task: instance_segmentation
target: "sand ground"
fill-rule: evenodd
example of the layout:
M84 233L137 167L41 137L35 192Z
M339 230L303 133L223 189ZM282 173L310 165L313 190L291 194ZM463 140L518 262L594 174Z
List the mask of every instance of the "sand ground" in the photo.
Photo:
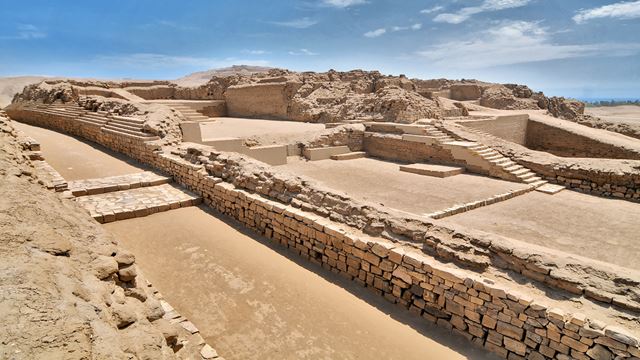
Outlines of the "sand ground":
M640 205L628 201L602 198L565 190L555 195L533 192L502 202L450 217L445 221L547 247L634 269L640 269L638 258L640 251L640 243L637 238L640 233Z
M112 151L99 145L83 141L77 138L50 130L21 123L15 122L13 126L40 142L44 159L61 174L67 181L138 173L147 170L143 165L130 158Z
M621 106L601 107L588 107L584 110L586 114L599 117L604 120L612 122L633 124L640 125L640 106L630 105L619 105Z
M291 121L277 120L254 119L225 117L220 117L211 122L200 122L202 135L202 139L208 139L226 137L249 138L254 140L263 145L272 144L285 144L312 138L325 129L325 125Z
M231 223L226 223L199 207L191 207L108 224L107 229L117 235L123 246L136 254L136 260L146 275L176 309L194 322L205 338L227 359L430 359L492 358L482 351L471 346L462 339L445 332L433 325L414 317L405 310L350 282L315 265L307 263L260 238L241 232Z
M354 198L382 204L391 208L419 215L423 215L447 208L460 203L470 202L487 198L510 190L523 189L525 185L466 173L446 178L439 178L403 172L399 171L399 164L372 158L362 158L343 161L326 160L316 161L295 161L279 167L294 173L307 176L320 182L326 186L346 193Z

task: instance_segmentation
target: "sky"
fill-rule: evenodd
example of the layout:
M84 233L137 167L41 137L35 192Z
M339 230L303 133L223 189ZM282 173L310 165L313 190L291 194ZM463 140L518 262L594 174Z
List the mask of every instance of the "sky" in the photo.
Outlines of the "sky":
M404 74L412 78L472 78L493 82L526 84L547 94L581 98L640 98L640 1L552 0L274 0L267 1L229 0L112 0L106 1L30 0L26 1L4 1L0 9L0 76L37 75L106 78L174 79L192 72L238 64L271 66L300 71L314 71L366 69L393 75Z

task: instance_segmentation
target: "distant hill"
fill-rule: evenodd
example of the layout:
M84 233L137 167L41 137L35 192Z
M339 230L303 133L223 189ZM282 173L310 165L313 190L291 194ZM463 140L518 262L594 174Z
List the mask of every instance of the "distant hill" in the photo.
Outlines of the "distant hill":
M10 104L15 94L21 92L25 86L33 84L38 83L46 79L53 79L48 77L38 76L20 76L18 77L10 77L0 78L0 108L3 108Z
M203 85L209 81L214 75L221 76L227 76L237 74L243 74L247 75L257 73L267 72L274 68L261 66L239 65L233 65L233 66L224 68L212 69L206 71L196 72L173 81L177 85L190 87Z

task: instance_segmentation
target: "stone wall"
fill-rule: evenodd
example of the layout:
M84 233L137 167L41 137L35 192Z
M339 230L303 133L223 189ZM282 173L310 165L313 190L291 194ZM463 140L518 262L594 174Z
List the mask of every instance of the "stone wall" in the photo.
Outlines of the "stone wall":
M582 157L601 158L624 159L640 159L640 154L634 151L628 150L620 146L605 143L567 130L530 119L527 126L527 141L526 146L532 149L545 151L558 156L567 157Z
M343 125L326 130L315 138L302 144L303 148L308 148L310 149L323 147L344 146L348 146L351 151L363 151L364 126L360 124L354 125Z
M454 164L456 163L450 152L439 147L435 146L427 146L423 143L407 141L403 140L401 135L376 133L365 133L363 146L368 155L379 158L389 160L409 163L428 162L447 164Z
M308 180L284 176L272 168L260 165L237 156L212 152L207 153L192 147L173 150L169 153L157 142L144 142L92 131L55 116L40 117L15 112L21 121L57 129L98 142L171 174L176 180L203 196L207 203L267 237L284 245L306 258L343 274L430 321L436 322L505 357L555 358L580 357L586 354L631 354L638 356L637 339L621 330L578 315L571 316L531 301L492 284L472 271L460 271L439 262L434 257L457 264L485 268L490 265L515 271L532 281L539 281L552 287L636 311L640 311L640 306L626 295L633 294L638 285L633 276L618 268L605 269L594 264L583 264L563 255L553 256L541 253L532 257L506 240L493 239L487 235L474 237L430 223L383 212L372 205L357 203L347 197L319 187ZM348 236L336 223L363 230L374 237L362 235ZM597 274L579 279L569 273L594 267Z
M247 117L284 119L288 119L288 105L291 99L287 92L288 83L265 83L263 84L239 85L227 87L225 94L228 115L232 117Z

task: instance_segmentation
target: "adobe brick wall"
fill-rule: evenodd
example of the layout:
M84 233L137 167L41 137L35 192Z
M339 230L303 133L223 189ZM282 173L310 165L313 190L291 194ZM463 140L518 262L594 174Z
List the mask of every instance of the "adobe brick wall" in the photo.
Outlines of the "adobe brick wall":
M413 248L411 241L398 241L397 236L419 242L428 253L431 246L435 257L464 263L463 254L446 254L445 239L439 239L429 232L435 225L401 221L388 214L354 203L349 199L285 178L281 180L276 172L265 169L256 176L255 171L236 157L227 155L207 156L198 151L164 153L159 142L141 142L77 125L64 118L49 115L41 117L18 111L9 113L22 121L59 130L97 142L169 173L178 181L203 196L207 204L304 257L370 288L380 295L407 308L416 315L437 323L506 358L561 359L614 354L639 357L638 339L626 331L577 314L569 315L558 309L552 309L495 284L470 271L456 270ZM483 239L470 239L458 233L456 238L492 258L500 258L503 267L511 268L525 275L554 287L588 296L592 290L583 288L573 280L553 275L553 271L543 267L504 244ZM349 235L336 221L359 229L378 226L372 223L372 217L378 221L388 218L383 226L393 231L392 241L361 235ZM608 300L618 306L635 306L631 303L626 304L613 294L596 296L611 296ZM559 265L546 262L554 269ZM437 233L444 233L447 229L438 229ZM225 181L233 181L237 187Z
M561 157L581 157L600 158L623 159L640 159L640 154L634 151L628 150L622 147L601 142L554 126L550 126L546 124L530 119L528 122L526 133L526 146L531 149L545 151Z

